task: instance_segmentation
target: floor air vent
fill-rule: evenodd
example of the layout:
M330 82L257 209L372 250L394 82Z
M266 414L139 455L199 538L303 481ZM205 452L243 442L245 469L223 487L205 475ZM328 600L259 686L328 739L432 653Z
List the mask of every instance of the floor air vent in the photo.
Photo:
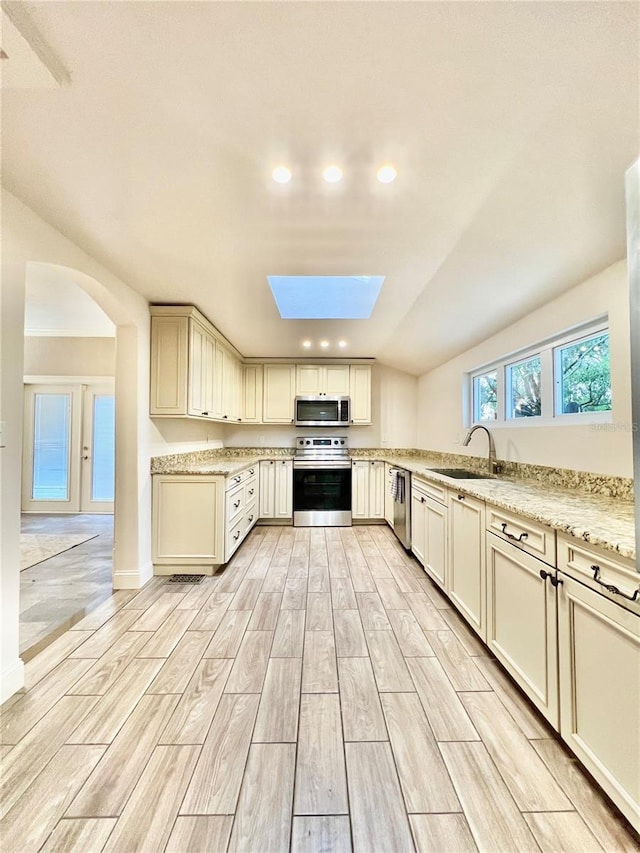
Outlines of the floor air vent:
M175 574L168 578L168 583L191 584L197 584L201 583L204 579L204 575Z

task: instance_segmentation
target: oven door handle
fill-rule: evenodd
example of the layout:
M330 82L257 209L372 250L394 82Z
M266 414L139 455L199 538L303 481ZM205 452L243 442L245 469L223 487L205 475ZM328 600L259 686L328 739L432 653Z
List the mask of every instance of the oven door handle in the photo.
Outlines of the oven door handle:
M320 460L293 460L293 466L294 470L316 469L317 470L346 469L350 469L352 466L350 460L338 461L340 460L330 460L326 461Z

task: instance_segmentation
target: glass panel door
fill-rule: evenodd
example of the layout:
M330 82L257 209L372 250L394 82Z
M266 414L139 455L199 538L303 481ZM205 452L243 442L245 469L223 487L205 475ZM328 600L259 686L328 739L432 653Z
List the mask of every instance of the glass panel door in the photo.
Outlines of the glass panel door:
M81 496L81 512L113 512L115 477L115 399L112 386L88 385L84 392L83 411L82 481Z

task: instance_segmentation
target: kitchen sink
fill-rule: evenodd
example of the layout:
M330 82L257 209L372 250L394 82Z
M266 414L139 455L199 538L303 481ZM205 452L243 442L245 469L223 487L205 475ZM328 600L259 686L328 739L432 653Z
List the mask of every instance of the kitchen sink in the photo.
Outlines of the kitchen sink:
M448 469L440 469L434 468L430 471L456 479L490 479L491 475L488 473L478 473L476 472L458 468Z

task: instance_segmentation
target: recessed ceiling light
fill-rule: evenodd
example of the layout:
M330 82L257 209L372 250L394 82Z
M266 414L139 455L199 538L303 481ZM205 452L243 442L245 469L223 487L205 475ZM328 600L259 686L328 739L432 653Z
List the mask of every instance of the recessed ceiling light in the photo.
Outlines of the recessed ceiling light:
M343 174L341 169L336 165L328 165L324 170L322 174L325 181L330 183L334 183L339 182L342 178Z
M343 340L338 341L338 345L340 348L344 348L347 346L347 342Z
M289 168L281 165L273 169L272 176L273 180L277 182L282 184L287 183L291 180L292 174Z
M313 343L309 340L306 340L302 342L302 346L305 348L310 348L312 344Z
M320 342L320 344L321 348L325 349L329 347L329 341L325 340L324 340Z
M391 165L384 165L378 170L377 174L377 178L379 182L384 183L390 183L394 181L397 175L396 169Z

